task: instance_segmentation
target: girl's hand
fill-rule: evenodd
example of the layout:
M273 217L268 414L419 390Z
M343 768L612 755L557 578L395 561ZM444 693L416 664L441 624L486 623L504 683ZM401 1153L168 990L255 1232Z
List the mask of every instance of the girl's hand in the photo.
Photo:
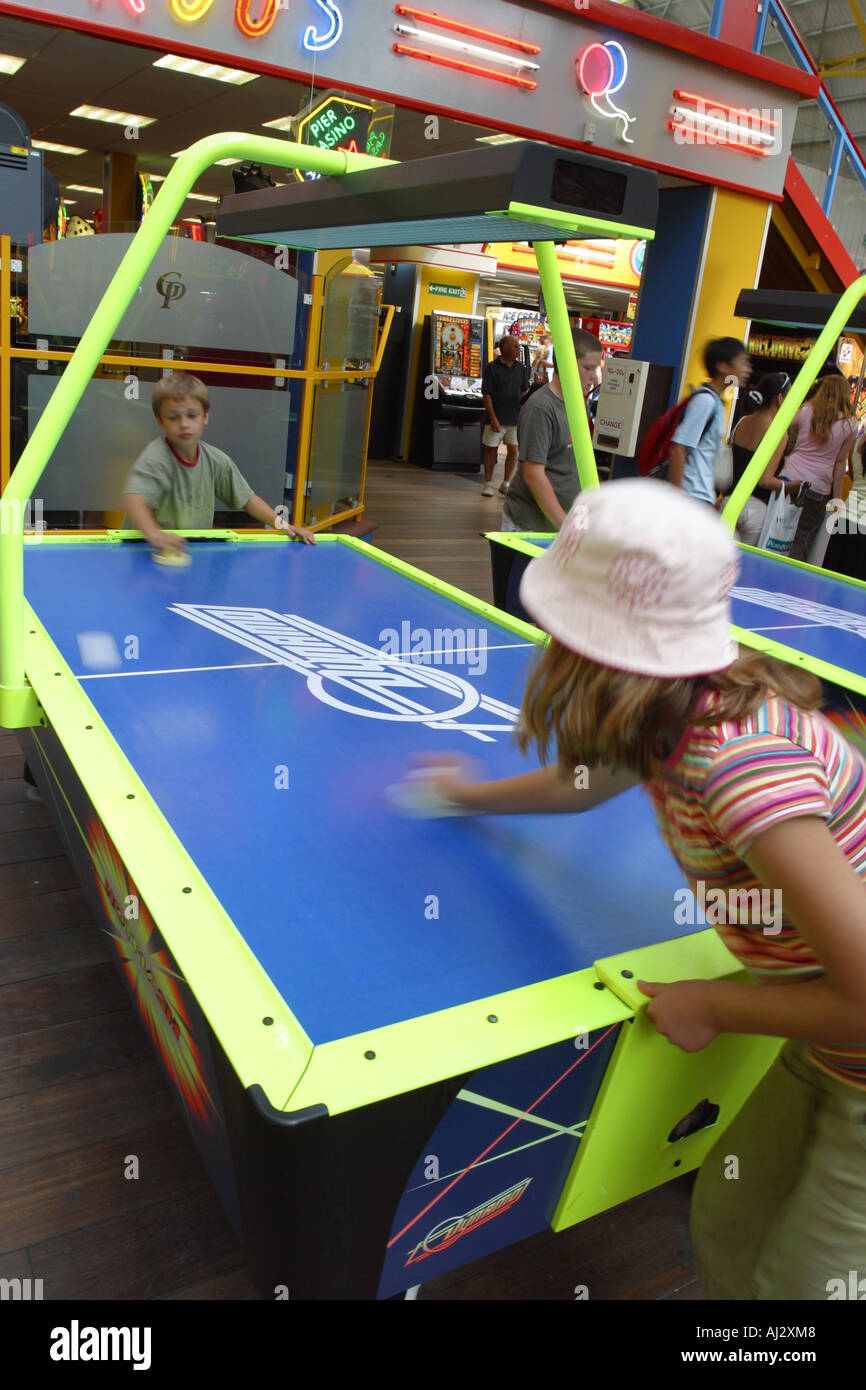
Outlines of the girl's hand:
M709 995L711 982L698 980L672 983L637 982L639 989L652 1000L645 1011L658 1031L668 1038L670 1042L687 1052L697 1052L707 1046L719 1033L712 1016Z
M476 761L459 754L442 753L419 756L413 760L413 772L416 777L422 777L441 797L456 804L461 805L461 787L483 779L483 773Z

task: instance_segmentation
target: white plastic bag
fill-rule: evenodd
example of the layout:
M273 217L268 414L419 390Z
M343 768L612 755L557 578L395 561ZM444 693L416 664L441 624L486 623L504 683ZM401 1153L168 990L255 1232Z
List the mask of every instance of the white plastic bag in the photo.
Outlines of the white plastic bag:
M715 463L714 472L714 484L716 492L723 495L729 494L733 486L734 466L733 451L730 444L724 443L721 447Z
M769 502L766 515L757 547L776 554L788 554L792 547L802 514L802 509L784 495L784 490L780 490Z

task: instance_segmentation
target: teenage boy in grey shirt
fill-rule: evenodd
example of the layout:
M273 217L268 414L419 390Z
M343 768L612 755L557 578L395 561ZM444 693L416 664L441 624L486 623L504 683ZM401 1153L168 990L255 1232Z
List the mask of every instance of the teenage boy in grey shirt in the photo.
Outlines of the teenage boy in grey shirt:
M520 467L509 488L504 505L501 526L504 531L558 531L580 489L569 426L558 373L555 369L551 381L532 395L521 410L518 423L519 457ZM574 330L573 337L584 401L598 384L603 353L602 345L596 337L583 330Z

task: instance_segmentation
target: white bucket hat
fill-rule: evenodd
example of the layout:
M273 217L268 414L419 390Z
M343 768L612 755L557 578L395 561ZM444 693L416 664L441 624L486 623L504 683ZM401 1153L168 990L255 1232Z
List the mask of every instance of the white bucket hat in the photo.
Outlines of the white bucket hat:
M536 623L565 646L584 657L619 670L654 677L690 677L726 669L737 658L738 648L730 633L729 594L739 571L739 554L730 532L715 511L672 486L651 479L626 479L580 493L550 548L528 565L520 586L520 601Z

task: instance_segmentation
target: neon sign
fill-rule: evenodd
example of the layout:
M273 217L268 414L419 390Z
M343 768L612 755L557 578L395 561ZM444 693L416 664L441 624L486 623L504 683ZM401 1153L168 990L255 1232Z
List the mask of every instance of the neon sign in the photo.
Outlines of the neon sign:
M252 0L236 0L235 17L237 26L246 37L253 38L258 38L269 32L274 22L278 6L278 0L265 0L263 12L258 20L251 19L250 12Z
M407 5L397 4L394 11L400 18L393 28L399 37L420 40L426 47L398 42L392 46L396 54L414 58L474 75L495 80L527 90L536 90L538 82L522 74L527 70L537 72L540 66L525 56L515 57L512 52L504 53L493 48L465 41L479 38L524 55L541 53L540 46ZM428 23L431 28L420 28L409 20ZM499 67L488 66L487 61L498 63Z
M304 50L312 53L323 52L333 47L342 36L343 28L342 0L309 0L319 11L319 23L326 19L327 25L320 34L317 24L308 24L304 30L301 41ZM235 0L235 21L238 29L246 37L252 39L262 38L272 30L279 8L287 8L282 0ZM212 7L214 0L169 0L169 8L173 17L184 24L194 24L204 18ZM136 16L145 15L148 0L123 0L127 7ZM261 2L261 11L258 18L253 17L253 9L258 7Z
M308 26L304 33L302 41L304 49L309 52L320 52L328 50L336 44L341 37L343 26L343 17L334 0L313 0L327 17L329 22L328 32L320 36L313 25Z
M681 90L674 90L673 95L675 104L670 108L673 119L666 122L666 128L672 131L678 144L718 145L764 157L768 156L776 145L778 121L772 118L768 110L747 109L713 101L701 96Z
M312 145L324 149L336 149L366 153L386 159L389 150L393 120L393 106L380 103L369 103L330 94L324 96L295 118L293 138L299 143ZM308 171L293 170L295 178L301 182L320 177Z
M183 22L195 22L203 17L211 7L213 0L170 0L170 9L174 17Z
M614 104L610 97L620 90L628 76L628 61L625 51L617 41L609 41L605 43L592 43L583 50L576 61L578 82L596 112L601 116L615 120L620 127L617 132L619 139L625 143L634 143L628 132L629 127L636 119ZM599 99L606 99L606 107L599 105Z

